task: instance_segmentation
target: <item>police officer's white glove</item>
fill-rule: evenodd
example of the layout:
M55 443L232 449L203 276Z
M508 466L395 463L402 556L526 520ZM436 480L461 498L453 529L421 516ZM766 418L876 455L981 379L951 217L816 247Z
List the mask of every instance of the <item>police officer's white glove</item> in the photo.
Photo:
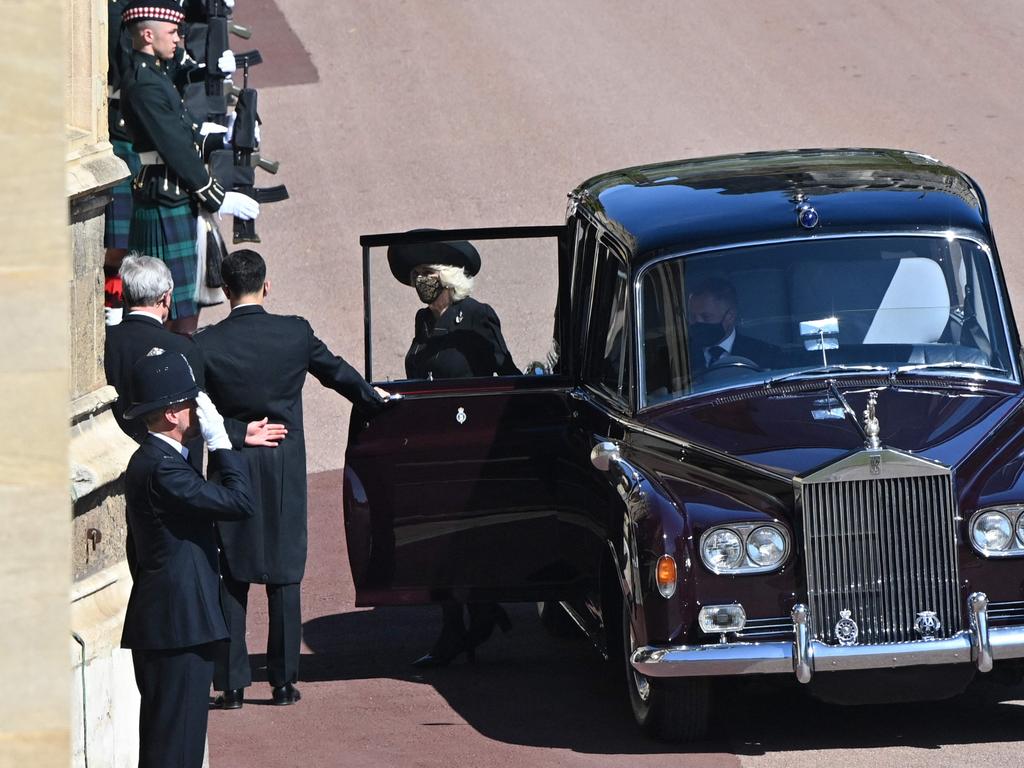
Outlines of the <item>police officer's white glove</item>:
M233 8L235 4L235 0L224 0L224 3L228 8L233 9Z
M226 215L231 215L239 219L246 220L256 219L260 211L260 207L257 201L246 195L232 191L225 192L224 200L218 211L218 216Z
M217 64L221 73L225 75L231 75L236 71L237 67L235 56L231 50L225 50L218 60Z
M227 119L226 133L224 139L224 145L226 148L230 148L232 143L234 127L237 116L236 111L232 111L226 115Z
M225 426L224 419L219 413L213 403L205 392L201 391L196 395L197 412L202 436L209 451L232 448Z

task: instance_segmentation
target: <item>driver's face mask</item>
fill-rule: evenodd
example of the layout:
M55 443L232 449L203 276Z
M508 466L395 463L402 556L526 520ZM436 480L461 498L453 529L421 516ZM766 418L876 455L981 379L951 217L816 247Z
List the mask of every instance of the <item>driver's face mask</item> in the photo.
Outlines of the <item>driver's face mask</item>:
M717 323L701 322L688 323L688 329L691 346L698 349L703 349L712 346L725 339L728 334L722 322Z
M414 286L420 300L425 304L429 304L436 300L443 290L443 286L439 277L435 274L429 274L425 275L416 275L414 279Z

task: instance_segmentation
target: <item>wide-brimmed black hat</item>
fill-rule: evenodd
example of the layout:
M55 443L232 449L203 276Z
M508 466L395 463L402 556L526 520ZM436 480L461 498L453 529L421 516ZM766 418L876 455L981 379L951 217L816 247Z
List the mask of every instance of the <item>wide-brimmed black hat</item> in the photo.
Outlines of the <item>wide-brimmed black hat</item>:
M419 265L446 265L462 267L469 276L477 275L481 266L480 255L473 245L465 241L448 241L446 242L424 243L401 245L393 245L388 248L387 256L390 268L395 278L403 284L411 285L410 272ZM436 230L413 230L413 232L423 232Z
M179 2L175 0L133 0L122 10L122 23L126 25L148 20L163 21L179 25L184 19L184 13Z
M159 348L153 348L133 365L131 377L131 403L124 413L125 419L131 419L168 406L194 399L199 391L192 369L183 355L175 352L166 352Z

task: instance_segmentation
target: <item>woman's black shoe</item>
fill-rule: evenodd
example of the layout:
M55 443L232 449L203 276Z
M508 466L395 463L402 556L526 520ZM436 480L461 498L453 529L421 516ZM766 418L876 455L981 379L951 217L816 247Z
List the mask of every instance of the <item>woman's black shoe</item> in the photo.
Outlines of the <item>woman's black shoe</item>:
M490 638L496 625L506 634L511 628L511 620L504 608L499 603L469 603L468 608L470 621L465 640L466 644L469 648L475 648Z
M412 665L418 668L446 667L463 653L467 655L467 660L471 663L475 662L475 650L471 647L460 645L461 647L444 650L434 649L414 661Z
M469 660L473 661L475 657L472 651L473 646L467 643L467 634L463 619L463 604L453 600L446 600L442 605L442 631L430 651L413 662L413 666L419 668L441 667L447 666L465 651Z

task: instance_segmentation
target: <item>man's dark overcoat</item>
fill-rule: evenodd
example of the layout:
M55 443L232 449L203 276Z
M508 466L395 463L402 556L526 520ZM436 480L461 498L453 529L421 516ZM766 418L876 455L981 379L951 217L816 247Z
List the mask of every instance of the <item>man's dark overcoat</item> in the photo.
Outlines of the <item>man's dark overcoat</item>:
M302 317L269 314L260 305L239 306L224 320L194 336L204 355L206 389L224 416L233 418L226 423L233 445L240 448L248 461L255 499L256 514L247 521L217 523L230 577L243 583L296 584L303 578L307 550L306 463L301 391L308 373L363 408L378 409L382 399L351 365L331 352ZM242 447L245 423L265 417L288 428L288 436L275 447Z
M200 349L190 337L170 331L154 316L140 313L126 315L120 324L106 328L104 365L107 383L114 386L119 398L114 406L115 419L124 432L140 443L146 438L147 430L141 419L124 420L123 413L126 405L131 402L130 382L132 368L135 362L155 347L171 352L181 353L190 364L199 387L203 388L203 368ZM197 446L201 454L202 446L201 441Z
M140 650L159 650L191 647L224 639L229 636L221 608L215 520L244 520L254 512L244 458L236 451L224 450L210 452L210 469L218 473L220 484L207 482L172 446L150 434L131 458L125 476L126 515L134 552L133 582L122 633L122 647Z

